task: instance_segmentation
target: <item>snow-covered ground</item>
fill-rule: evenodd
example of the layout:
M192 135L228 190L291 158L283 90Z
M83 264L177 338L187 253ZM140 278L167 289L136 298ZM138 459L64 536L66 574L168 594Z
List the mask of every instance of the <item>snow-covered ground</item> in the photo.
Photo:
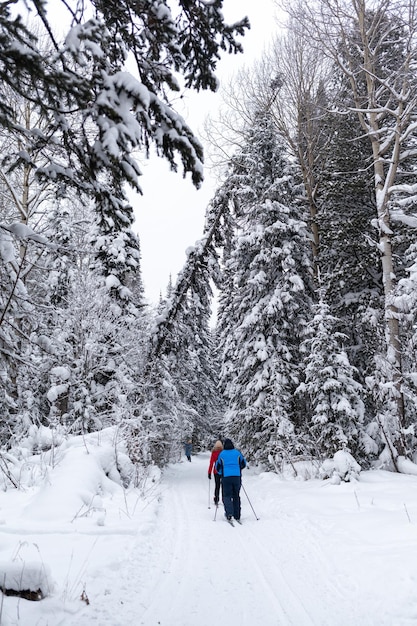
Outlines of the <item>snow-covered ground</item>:
M21 468L21 490L0 491L0 582L18 575L33 586L37 575L47 597L37 602L9 596L0 598L0 622L2 626L212 626L213 622L237 626L409 626L417 624L417 477L379 471L363 472L358 482L337 484L316 480L303 481L250 469L244 471L244 486L256 513L256 517L242 491L242 526L231 527L224 519L222 511L209 502L214 484L207 479L208 452L168 467L160 477L156 469L141 477L139 488L125 490L105 473L117 479L114 464L114 446L103 435L98 443L91 435L88 440L76 439L54 450L53 468L46 464L46 458L29 458Z

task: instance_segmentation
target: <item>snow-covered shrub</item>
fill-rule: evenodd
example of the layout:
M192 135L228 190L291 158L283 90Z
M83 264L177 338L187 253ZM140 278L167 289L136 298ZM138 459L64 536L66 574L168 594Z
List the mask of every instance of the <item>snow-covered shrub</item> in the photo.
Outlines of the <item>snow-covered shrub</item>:
M32 454L49 451L53 448L61 445L65 438L65 433L63 428L52 428L41 425L40 426L32 425L29 430L27 437L23 440L19 442L19 448L23 450L26 449Z
M348 482L352 480L357 480L361 471L361 467L360 466L349 452L345 450L338 450L332 459L326 459L321 466L319 471L320 475L323 479L331 478L334 484L339 484L341 480Z
M290 462L284 461L282 465L282 475L286 478L293 478L297 480L305 481L317 478L320 470L319 463L316 461L311 459L307 460L299 460L295 459Z
M117 446L103 445L95 450L95 454L99 460L102 468L108 478L114 482L123 486L126 487L132 482L134 474L134 466L125 450L124 442L118 442Z
M53 585L49 569L44 563L36 562L15 561L11 562L0 562L0 589L7 595L19 595L29 600L40 600L49 595L53 589Z

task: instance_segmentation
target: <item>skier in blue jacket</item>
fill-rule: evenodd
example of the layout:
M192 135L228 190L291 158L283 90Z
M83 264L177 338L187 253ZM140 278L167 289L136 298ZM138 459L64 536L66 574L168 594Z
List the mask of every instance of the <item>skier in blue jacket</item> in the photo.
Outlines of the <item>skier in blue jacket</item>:
M224 439L223 451L220 453L216 463L216 471L222 476L223 494L223 500L225 511L225 515L229 521L233 516L236 520L240 520L241 510L240 492L241 484L241 471L246 467L247 463L245 458L241 452L235 448L233 442L229 439Z

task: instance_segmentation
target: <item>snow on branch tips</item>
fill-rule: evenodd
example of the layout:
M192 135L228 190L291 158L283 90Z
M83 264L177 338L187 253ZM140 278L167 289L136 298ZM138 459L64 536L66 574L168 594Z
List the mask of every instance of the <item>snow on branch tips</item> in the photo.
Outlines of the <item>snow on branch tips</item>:
M0 223L0 228L12 234L16 237L20 239L24 239L28 240L45 245L50 245L50 242L44 237L36 233L35 231L25 224L20 222L16 222L9 224Z

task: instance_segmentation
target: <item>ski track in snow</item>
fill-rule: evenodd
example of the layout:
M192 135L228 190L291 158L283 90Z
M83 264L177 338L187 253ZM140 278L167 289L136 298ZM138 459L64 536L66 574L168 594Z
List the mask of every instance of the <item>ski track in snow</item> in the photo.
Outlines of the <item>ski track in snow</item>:
M139 531L138 537L125 565L117 569L114 588L118 593L123 592L123 598L116 597L110 586L101 598L95 598L93 615L89 609L84 610L85 619L79 615L70 626L100 625L109 623L113 626L208 626L219 620L226 620L228 626L338 626L383 625L383 621L365 619L355 601L356 586L346 576L342 577L321 547L325 536L321 529L294 511L276 510L268 511L268 501L261 501L262 511L256 511L261 518L257 521L242 490L242 525L231 526L224 520L223 507L219 506L215 522L215 507L212 502L208 505L207 455L199 455L191 463L185 462L169 467L164 473L158 505L153 516ZM246 472L242 480L251 502L256 492L258 477ZM212 480L210 495L212 500L214 484Z
M404 495L395 500L395 476L388 483L378 474L365 476L362 483L333 486L317 481L306 482L286 481L272 474L244 470L243 484L260 520L256 518L242 489L242 525L231 526L225 521L222 504L217 510L212 502L214 481L207 481L208 452L165 468L161 482L147 482L144 499L135 491L122 495L103 496L103 506L108 512L104 525L94 526L94 518L77 518L71 542L64 548L70 526L52 524L43 526L20 522L4 528L3 539L13 531L27 539L19 550L30 549L30 538L56 573L61 561L61 578L54 593L38 604L8 597L6 626L210 626L217 621L232 626L415 626L417 622L417 602L416 597L417 565L413 556L416 545L416 527L404 514ZM410 520L417 519L417 483L414 478L400 477L407 485L407 503ZM90 604L79 601L83 588ZM12 493L12 498L23 499L25 494ZM61 534L63 551L57 547Z

